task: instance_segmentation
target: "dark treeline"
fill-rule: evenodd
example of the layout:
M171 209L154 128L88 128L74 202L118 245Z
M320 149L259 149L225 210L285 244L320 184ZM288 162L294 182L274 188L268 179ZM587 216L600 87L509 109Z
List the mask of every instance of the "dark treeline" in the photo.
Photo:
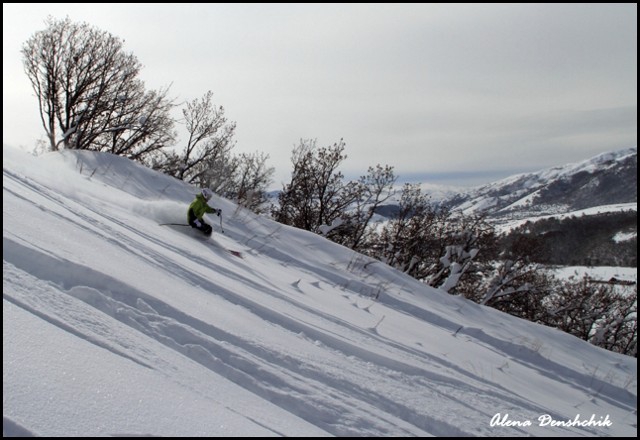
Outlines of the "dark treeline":
M593 215L574 216L562 219L550 218L527 223L512 231L502 240L501 245L507 248L519 240L527 239L532 241L531 246L536 248L536 252L532 254L532 261L545 264L564 265L608 266L637 267L637 237L619 241L614 240L617 233L626 231L634 235L637 229L637 211L631 211L619 212L601 213Z

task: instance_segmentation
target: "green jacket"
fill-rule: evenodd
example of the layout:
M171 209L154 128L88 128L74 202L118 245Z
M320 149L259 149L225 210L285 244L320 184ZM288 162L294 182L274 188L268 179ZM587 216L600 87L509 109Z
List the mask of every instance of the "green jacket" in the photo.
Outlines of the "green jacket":
M190 204L189 209L190 210L192 209L195 215L198 220L203 221L203 215L206 213L214 213L218 211L214 209L209 206L204 198L201 194L197 194L195 200Z

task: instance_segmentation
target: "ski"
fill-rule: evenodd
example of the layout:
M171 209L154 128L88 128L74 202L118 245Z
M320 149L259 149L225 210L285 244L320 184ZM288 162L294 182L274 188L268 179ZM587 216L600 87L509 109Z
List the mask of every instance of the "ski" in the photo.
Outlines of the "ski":
M227 251L233 255L242 259L244 258L241 252L230 249L226 249Z
M239 251L234 250L229 248L226 248L222 245L217 242L213 240L209 240L208 243L214 247L228 252L236 257L243 259L244 258L243 254Z

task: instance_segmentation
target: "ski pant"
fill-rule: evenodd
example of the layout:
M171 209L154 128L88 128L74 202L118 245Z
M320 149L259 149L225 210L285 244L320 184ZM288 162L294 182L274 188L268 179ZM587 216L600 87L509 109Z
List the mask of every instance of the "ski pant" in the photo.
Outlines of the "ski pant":
M206 235L211 235L212 231L212 227L203 220L196 218L195 214L193 209L189 209L188 214L188 222L191 227L199 230Z

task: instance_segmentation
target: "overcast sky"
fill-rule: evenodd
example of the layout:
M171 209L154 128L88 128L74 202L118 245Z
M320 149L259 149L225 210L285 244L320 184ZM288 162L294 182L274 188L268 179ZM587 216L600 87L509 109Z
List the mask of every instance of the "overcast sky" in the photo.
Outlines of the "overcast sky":
M3 4L3 142L29 149L45 134L38 117L37 103L23 70L20 48L35 32L44 29L46 16L87 22L124 40L125 46L144 66L140 76L150 90L171 85L170 94L181 102L201 97L211 89L216 105L223 105L228 119L237 122L236 152L267 152L278 186L290 178L292 149L302 139L317 139L318 146L328 146L344 138L348 157L341 167L345 174L362 175L372 164L392 165L401 178L430 183L465 185L484 183L514 174L583 160L599 153L637 145L637 4L474 4L349 4L345 5L283 4L127 4Z

